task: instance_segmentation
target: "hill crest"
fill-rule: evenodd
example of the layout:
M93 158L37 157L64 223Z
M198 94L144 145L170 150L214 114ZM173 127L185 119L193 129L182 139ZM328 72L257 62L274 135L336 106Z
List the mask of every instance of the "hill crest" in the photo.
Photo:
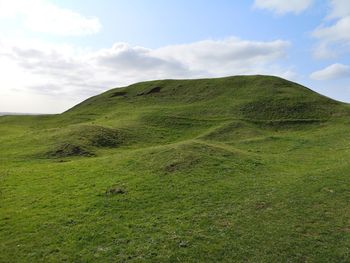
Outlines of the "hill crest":
M109 112L127 105L133 105L146 108L155 107L187 107L188 111L182 109L178 111L178 115L185 116L196 114L201 116L230 117L266 120L291 119L323 119L339 115L347 114L346 104L333 100L317 93L299 84L274 76L253 75L251 76L238 76L210 79L172 80L157 80L137 83L126 87L113 89L88 99L67 111L67 113L85 113L103 110Z

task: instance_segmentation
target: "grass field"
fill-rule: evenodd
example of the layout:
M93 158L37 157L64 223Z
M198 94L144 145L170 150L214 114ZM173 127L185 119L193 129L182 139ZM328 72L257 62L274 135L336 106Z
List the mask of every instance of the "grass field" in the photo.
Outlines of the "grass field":
M112 90L87 100L61 115L23 116L0 116L0 262L350 262L350 106L322 96L302 86L279 78L266 76L238 76L218 79L150 81Z

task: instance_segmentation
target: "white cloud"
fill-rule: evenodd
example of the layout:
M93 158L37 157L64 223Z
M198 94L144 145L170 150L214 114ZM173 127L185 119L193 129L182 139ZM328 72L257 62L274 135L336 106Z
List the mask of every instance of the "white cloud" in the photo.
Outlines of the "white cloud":
M313 31L312 36L320 40L314 51L314 56L317 58L333 58L350 51L350 1L346 0L330 0L330 9L329 13L326 18L325 22Z
M314 0L255 0L254 5L255 8L266 9L275 13L282 15L287 13L291 13L298 14L310 7L313 1Z
M344 78L350 78L350 66L337 63L335 64L333 64L323 69L312 73L310 77L313 79L318 80L328 80Z
M143 79L150 75L154 78L160 78L168 76L188 76L190 71L183 62L175 59L166 58L155 54L155 50L149 49L143 47L131 46L126 43L115 43L112 48L100 50L92 54L91 55L91 59L99 66L125 76L130 76L131 78L135 78L135 73Z
M71 46L51 45L36 41L16 40L0 40L0 66L3 70L0 76L0 83L2 83L2 92L6 89L8 93L28 94L28 98L35 95L50 97L65 101L64 107L60 105L61 110L65 109L85 98L113 87L125 85L140 81L169 78L185 78L216 77L240 74L268 74L291 78L295 77L294 71L280 65L279 60L286 57L286 49L290 46L289 42L279 40L267 42L246 41L235 38L221 40L208 40L188 44L168 46L155 49L133 46L123 43L117 43L110 48L97 50L78 49ZM52 109L50 104L43 103L41 111L57 111L57 107ZM6 97L0 95L0 105L5 105ZM4 108L0 111L9 111ZM20 107L24 107L21 102Z
M350 15L350 2L347 0L330 0L331 6L331 11L329 15L328 14L328 18L340 18L345 17Z
M15 19L18 21L23 21L23 26L27 29L37 32L66 36L84 35L96 33L100 30L101 25L97 17L87 17L68 9L61 8L45 0L0 0L0 19Z
M206 72L213 75L242 74L250 72L254 70L261 70L269 63L278 59L286 56L286 49L290 46L289 42L280 40L265 42L247 41L234 38L230 38L222 41L207 40L184 45L178 45L166 47L153 51L154 55L167 59L178 60L186 64L191 71L200 72Z

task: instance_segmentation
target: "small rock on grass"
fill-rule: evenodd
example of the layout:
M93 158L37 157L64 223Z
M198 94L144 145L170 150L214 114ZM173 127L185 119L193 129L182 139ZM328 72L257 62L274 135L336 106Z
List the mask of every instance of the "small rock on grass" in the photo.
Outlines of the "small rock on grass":
M182 241L179 243L179 247L186 248L184 247L188 247L188 242L186 241Z

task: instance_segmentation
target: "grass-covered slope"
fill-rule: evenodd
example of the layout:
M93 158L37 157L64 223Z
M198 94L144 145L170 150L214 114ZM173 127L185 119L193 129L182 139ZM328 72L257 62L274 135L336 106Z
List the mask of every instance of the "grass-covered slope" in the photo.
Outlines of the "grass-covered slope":
M0 116L0 262L293 262L349 262L350 258L350 175L350 109L348 105L331 100L295 83L269 76L239 76L219 79L150 81L108 91L85 101L63 114L50 116Z

